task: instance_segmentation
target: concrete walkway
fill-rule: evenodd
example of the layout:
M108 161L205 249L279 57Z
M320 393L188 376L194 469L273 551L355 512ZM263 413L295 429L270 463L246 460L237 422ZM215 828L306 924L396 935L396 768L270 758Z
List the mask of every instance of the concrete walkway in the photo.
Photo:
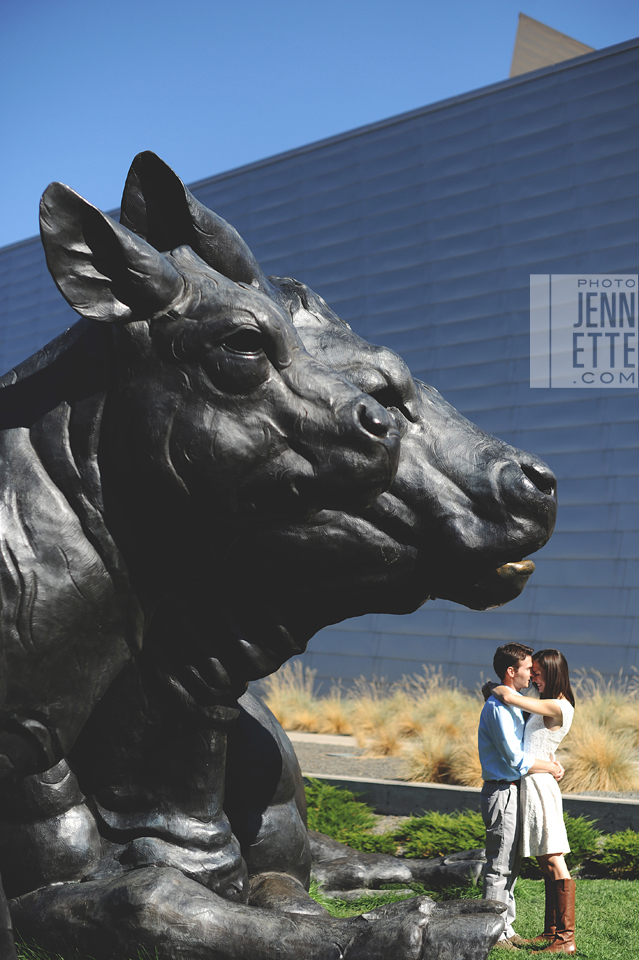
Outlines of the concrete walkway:
M288 734L291 740L303 771L312 771L337 776L351 776L387 780L408 780L409 770L406 760L402 757L384 758L370 758L362 756L365 749L358 747L356 737L293 732Z

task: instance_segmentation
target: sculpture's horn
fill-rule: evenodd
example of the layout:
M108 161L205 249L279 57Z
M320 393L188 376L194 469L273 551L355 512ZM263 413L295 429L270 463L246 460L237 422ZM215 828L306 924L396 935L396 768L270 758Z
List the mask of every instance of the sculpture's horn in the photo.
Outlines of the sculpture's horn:
M145 151L135 157L128 174L122 198L120 222L160 251L167 251L183 245L189 245L205 262L231 280L252 284L265 292L269 292L270 285L250 249L234 228L198 201L172 169L153 152Z

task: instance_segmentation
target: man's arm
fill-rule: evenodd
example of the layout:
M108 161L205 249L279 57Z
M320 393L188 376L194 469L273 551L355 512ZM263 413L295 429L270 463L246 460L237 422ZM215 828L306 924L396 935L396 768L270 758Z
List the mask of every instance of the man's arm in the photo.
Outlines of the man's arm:
M560 781L564 775L565 771L563 767L558 761L554 760L547 761L539 759L535 759L533 765L529 768L528 773L550 773L558 781Z

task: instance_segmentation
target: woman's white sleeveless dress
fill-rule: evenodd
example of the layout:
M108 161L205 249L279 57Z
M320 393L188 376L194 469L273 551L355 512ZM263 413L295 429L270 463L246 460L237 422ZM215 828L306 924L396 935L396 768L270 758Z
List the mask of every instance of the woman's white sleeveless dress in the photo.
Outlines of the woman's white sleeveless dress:
M521 852L523 857L535 857L546 854L568 853L570 849L563 818L562 800L558 783L550 773L526 774L521 780L520 791L521 831ZM544 724L544 717L538 714L531 714L525 726L523 746L524 752L538 759L549 760L569 730L573 719L574 709L566 699L559 699L562 712L562 727L549 731Z

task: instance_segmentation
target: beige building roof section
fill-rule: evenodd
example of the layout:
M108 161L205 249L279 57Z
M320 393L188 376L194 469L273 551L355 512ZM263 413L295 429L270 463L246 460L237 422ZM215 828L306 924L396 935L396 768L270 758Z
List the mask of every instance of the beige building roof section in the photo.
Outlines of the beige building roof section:
M520 12L518 27L510 73L512 77L592 52L594 49Z

